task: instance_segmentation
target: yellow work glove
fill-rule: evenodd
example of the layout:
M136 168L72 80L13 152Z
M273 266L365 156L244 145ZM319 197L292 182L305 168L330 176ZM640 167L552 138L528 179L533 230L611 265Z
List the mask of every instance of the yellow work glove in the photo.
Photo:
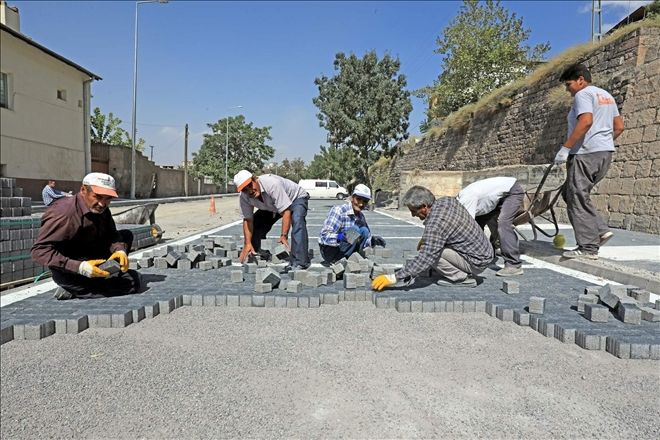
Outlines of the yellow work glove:
M109 272L103 270L97 267L99 265L107 260L99 259L97 260L92 260L84 261L80 264L78 269L78 273L88 278L105 278L109 276Z
M110 256L108 260L115 260L119 263L121 271L125 272L128 270L129 266L129 260L127 255L125 251L119 251L114 252L111 256Z
M417 247L417 251L419 251L424 244L423 238L422 240L421 238L418 242Z
M395 275L388 274L384 274L376 277L372 282L372 289L380 291L389 286L396 284L396 279Z

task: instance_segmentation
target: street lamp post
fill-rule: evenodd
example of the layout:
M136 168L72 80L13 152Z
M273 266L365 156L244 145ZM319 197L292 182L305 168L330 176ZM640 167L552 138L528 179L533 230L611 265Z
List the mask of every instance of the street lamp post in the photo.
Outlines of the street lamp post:
M226 135L225 158L225 193L228 193L228 147L229 125L229 114L226 119ZM227 110L239 109L237 108L243 108L243 105L238 105L240 106L231 107Z
M132 136L131 143L131 147L132 151L131 156L131 181L130 198L135 200L136 196L136 137L137 133L136 124L136 109L138 70L137 64L138 58L138 7L140 4L151 3L168 3L168 0L141 0L135 2L135 14L134 37L134 60L133 83L132 121L132 128L131 132Z

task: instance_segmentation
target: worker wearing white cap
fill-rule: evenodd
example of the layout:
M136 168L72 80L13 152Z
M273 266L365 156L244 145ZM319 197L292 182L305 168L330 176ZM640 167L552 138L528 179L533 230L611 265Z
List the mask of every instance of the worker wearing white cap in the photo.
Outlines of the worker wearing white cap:
M372 236L365 217L362 211L367 207L371 199L371 191L365 184L357 184L353 191L351 198L348 203L331 207L320 233L318 241L324 265L331 264L354 253L371 246L385 246L385 241L382 237Z
M267 234L278 220L282 219L281 231L278 241L287 247L291 251L290 263L286 270L296 270L309 268L310 264L306 218L308 207L309 194L301 187L291 180L272 174L263 175L258 177L246 170L241 170L234 177L234 182L240 195L239 199L240 209L243 219L244 246L240 255L241 263L251 254L260 253L261 240L266 238ZM291 230L291 242L287 239Z
M42 218L38 237L32 248L31 254L33 259L51 270L53 279L58 286L53 297L59 300L75 298L89 298L136 293L140 288L140 277L137 272L129 269L128 253L133 241L133 234L128 230L118 231L109 209L112 199L117 197L115 181L112 176L102 173L90 173L83 178L81 189L74 197L65 198L49 206ZM99 267L108 260L115 260L119 265L118 274L111 276L110 272Z

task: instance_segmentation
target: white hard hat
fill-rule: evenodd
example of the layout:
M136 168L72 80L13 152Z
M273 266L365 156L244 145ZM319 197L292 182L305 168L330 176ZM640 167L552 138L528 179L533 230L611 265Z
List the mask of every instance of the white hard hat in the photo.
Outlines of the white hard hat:
M358 184L354 189L353 193L352 194L359 197L370 200L371 198L371 190L366 185L362 184Z
M237 192L241 192L250 182L253 176L249 171L245 170L240 170L234 177L234 183L237 188Z

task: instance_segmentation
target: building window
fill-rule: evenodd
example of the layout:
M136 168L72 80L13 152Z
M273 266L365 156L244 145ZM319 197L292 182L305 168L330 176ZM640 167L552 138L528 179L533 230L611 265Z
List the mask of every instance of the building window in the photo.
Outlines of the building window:
M63 101L66 101L66 90L62 89L58 89L57 92L57 99L59 99Z
M0 74L0 107L9 108L9 101L8 80L8 75L2 71Z

